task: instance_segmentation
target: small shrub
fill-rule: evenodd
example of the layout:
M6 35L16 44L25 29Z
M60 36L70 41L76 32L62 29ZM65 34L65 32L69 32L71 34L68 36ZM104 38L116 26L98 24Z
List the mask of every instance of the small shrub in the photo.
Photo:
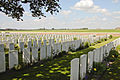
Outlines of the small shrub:
M105 41L107 41L107 38L104 38Z
M89 47L90 45L90 43L89 42L85 42L84 45L84 47Z
M98 42L97 40L97 43L101 43L100 39Z
M96 37L96 35L93 35L93 37Z
M109 38L110 39L114 36L110 35Z
M91 43L91 46L94 46L95 44L96 43Z
M77 38L75 37L72 39L77 40Z
M105 39L101 39L102 42L106 40Z

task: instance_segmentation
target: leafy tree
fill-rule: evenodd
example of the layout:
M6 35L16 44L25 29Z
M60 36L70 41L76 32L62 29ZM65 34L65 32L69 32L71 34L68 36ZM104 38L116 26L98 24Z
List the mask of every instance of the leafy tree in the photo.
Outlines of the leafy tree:
M53 15L53 14L58 13L61 8L59 2L59 0L0 0L0 11L6 14L7 15L9 16L7 17L12 17L14 19L15 18L19 21L20 20L24 20L22 18L25 11L22 4L28 4L30 6L30 10L33 17L37 17L41 18L42 16L45 17L44 13L47 12Z

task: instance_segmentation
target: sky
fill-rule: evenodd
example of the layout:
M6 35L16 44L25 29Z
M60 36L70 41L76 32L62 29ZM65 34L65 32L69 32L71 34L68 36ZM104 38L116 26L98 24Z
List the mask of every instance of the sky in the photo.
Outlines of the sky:
M60 5L62 9L61 8L60 12L56 14L58 15L51 15L47 13L46 14L45 13L46 17L42 17L42 19L32 17L30 12L29 10L29 6L26 4L23 5L25 9L24 18L23 16L23 21L18 21L15 19L10 18L12 17L7 17L6 15L1 12L0 13L0 28L4 28L21 29L34 29L45 28L49 29L53 28L58 29L64 28L75 29L81 28L98 29L113 29L117 27L120 27L120 0L60 0Z

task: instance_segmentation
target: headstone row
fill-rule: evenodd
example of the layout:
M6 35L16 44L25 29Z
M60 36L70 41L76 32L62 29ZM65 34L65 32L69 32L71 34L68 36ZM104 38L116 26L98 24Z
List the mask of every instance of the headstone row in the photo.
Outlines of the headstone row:
M98 63L99 62L103 62L104 59L108 56L109 56L109 54L112 48L114 48L118 45L120 45L120 38L117 39L99 48L97 48L92 51L88 52L88 54L83 54L85 55L80 56L80 58L76 58L72 60L71 61L71 73L70 80L83 80L85 78L87 70L89 71L87 72L91 72L91 71L93 68L93 62Z
M65 42L60 43L56 43L55 44L54 39L50 39L49 41L50 41L48 45L46 40L45 39L42 46L41 40L35 40L31 41L30 39L27 43L27 46L26 48L25 45L26 43L24 42L21 41L23 40L19 40L19 51L15 50L15 44L13 43L9 43L9 54L8 52L9 57L8 55L9 61L9 69L10 69L18 65L19 64L19 60L18 55L20 52L22 55L22 62L26 64L28 64L32 62L32 63L34 62L38 62L38 60L42 60L50 58L52 58L57 55L59 55L59 53L63 51L67 52L71 49L75 50L81 46L85 41L85 40L86 39L82 40L79 38L80 40L67 41ZM6 70L6 61L5 61L6 59L5 55L4 44L0 44L0 72L5 72ZM38 54L39 50L40 52L40 57ZM108 49L109 52L110 48L110 46ZM95 60L98 61L100 60ZM83 74L82 76L84 76Z

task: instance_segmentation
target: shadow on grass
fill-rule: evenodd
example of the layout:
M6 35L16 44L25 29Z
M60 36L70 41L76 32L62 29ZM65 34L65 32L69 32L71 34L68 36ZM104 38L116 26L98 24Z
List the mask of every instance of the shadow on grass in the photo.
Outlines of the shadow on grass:
M70 63L73 58L78 58L81 56L79 55L86 54L90 51L94 49L93 47L90 47L76 52L74 52L71 54L67 54L63 56L55 58L54 60L44 61L41 62L43 63L38 63L28 68L29 67L26 67L23 69L17 71L15 70L10 70L4 73L0 74L0 79L3 80L70 80Z

